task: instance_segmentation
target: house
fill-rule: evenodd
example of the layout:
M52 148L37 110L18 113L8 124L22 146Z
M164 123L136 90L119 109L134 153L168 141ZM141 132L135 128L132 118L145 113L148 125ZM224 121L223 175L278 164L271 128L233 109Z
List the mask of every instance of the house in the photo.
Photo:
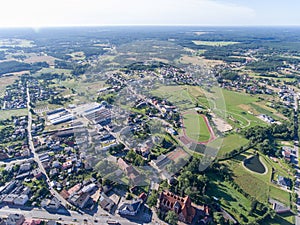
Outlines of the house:
M26 219L24 223L21 225L38 225L42 222L40 220Z
M273 199L269 199L269 201L272 205L273 210L277 213L279 214L284 213L286 213L290 212L290 208L286 206L282 203L278 201Z
M68 199L70 195L68 191L64 189L64 190L61 191L60 194L64 199Z
M24 215L18 214L11 214L9 215L8 216L6 221L6 225L19 225L24 224L22 223L26 220L25 219Z
M161 154L163 155L158 156L156 160L151 160L150 164L156 169L160 171L161 170L169 163L170 163L170 159L165 155Z
M113 208L115 207L115 203L107 196L103 193L102 193L100 197L100 204L101 208L109 212L112 212Z
M40 179L41 178L43 174L42 173L39 169L36 169L32 171L32 175L37 179Z
M279 185L285 188L290 189L291 185L291 180L288 178L286 178L282 176L278 175L278 182L277 180L278 185Z
M144 202L145 202L147 198L147 193L146 195L143 191L138 197L138 199L140 199Z
M88 185L83 187L81 191L84 193L92 192L94 189L95 191L96 185L95 183L92 183Z
M83 193L81 194L76 194L70 197L69 198L69 202L80 208L84 208L88 205L87 204L91 198L89 193Z
M139 173L133 166L129 165L121 158L119 158L117 162L118 165L125 173L130 179L131 181L135 183L139 183L141 180L140 174Z
M54 212L61 208L62 206L59 200L55 197L54 196L51 200L49 199L45 199L41 202L41 206L47 210L47 211Z
M9 194L2 200L3 202L4 203L5 203L9 205L13 205L14 204L14 200L19 196L15 194Z
M31 168L31 163L23 163L25 164L21 164L19 171L19 173L23 173L29 171Z
M136 216L139 211L141 206L143 202L141 199L136 200L132 201L132 203L125 203L119 207L118 212L120 215L127 216Z
M178 216L179 220L186 223L191 223L196 213L196 211L192 204L191 200L189 196L183 197L178 196L168 191L164 191L160 194L159 199L157 205L158 203L158 208L166 212L170 210L174 211Z
M72 161L70 160L65 162L64 162L62 166L62 168L65 169L63 170L68 169L72 167Z
M28 195L25 194L21 194L23 195L20 195L16 198L14 200L14 204L17 205L25 205L29 199Z
M282 148L282 155L285 159L286 160L289 162L291 161L291 155L293 151L293 149L289 147L285 146Z

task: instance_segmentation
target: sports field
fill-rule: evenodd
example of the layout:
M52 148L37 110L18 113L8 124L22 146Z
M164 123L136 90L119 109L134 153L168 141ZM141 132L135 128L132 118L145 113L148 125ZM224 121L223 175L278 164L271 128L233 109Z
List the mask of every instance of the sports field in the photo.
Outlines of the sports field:
M211 137L211 135L206 123L206 122L203 116L200 115L195 113L186 113L188 114L183 114L183 123L185 135L196 142L204 142L208 141Z

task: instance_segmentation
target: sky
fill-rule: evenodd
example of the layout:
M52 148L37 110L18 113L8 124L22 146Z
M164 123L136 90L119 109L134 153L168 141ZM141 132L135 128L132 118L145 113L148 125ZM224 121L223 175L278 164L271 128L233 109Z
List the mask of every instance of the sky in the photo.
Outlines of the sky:
M296 26L300 25L300 1L298 0L225 0L1 0L0 27L31 27L36 28L48 26L95 26L118 25L191 25L214 26L282 26L286 25L291 26Z

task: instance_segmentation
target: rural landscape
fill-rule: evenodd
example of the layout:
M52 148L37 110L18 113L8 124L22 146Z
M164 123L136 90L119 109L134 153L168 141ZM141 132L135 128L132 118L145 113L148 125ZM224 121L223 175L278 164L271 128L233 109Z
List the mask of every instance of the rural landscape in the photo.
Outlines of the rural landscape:
M229 27L168 26L150 27L137 26L133 27L83 27L27 29L1 29L0 38L0 224L172 224L210 224L285 225L300 224L300 188L298 111L300 92L300 29L295 27L276 28L248 27Z

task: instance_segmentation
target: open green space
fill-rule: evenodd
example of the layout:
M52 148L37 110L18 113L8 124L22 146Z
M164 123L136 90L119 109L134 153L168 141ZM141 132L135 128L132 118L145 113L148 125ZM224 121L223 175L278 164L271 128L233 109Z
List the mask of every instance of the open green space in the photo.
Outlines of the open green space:
M221 206L232 215L237 219L240 221L243 221L240 215L246 215L248 219L253 220L256 218L256 214L253 214L253 216L248 216L249 210L250 207L251 209L251 201L250 199L246 197L233 187L230 182L226 181L223 181L217 178L218 177L214 174L210 175L211 174L208 174L210 181L211 181L208 188L210 191L211 196L217 197L220 201Z
M67 69L51 68L43 68L40 70L33 75L38 76L39 76L43 73L47 73L60 74L71 75L71 70Z
M195 141L200 142L208 141L210 138L210 134L207 126L204 119L201 115L195 113L191 113L189 114L185 114L184 113L183 118L185 129L186 135L190 138Z
M26 108L24 109L8 110L1 110L0 115L0 120L4 120L9 119L13 116L25 116L29 113L28 112Z
M226 120L231 124L236 127L242 128L255 126L258 125L267 125L263 121L256 117L256 115L250 112L252 107L251 106L252 103L261 101L258 98L245 93L237 92L227 90L223 89L225 90L222 90L223 96L225 98L216 98L214 103L212 104L221 105L223 101L224 102L226 106L226 112L224 112L224 110L216 108L215 111L219 116L224 117L224 114L226 114ZM216 88L218 90L213 90L216 91L220 91Z
M181 109L185 110L193 108L195 106L192 101L192 100L189 96L187 90L180 86L164 86L157 89L152 92L154 95L164 99L166 99L172 103L173 104L177 106Z
M290 213L283 213L285 214L277 215L276 215L274 219L270 219L270 218L264 220L259 223L262 225L294 225L295 223L295 216Z
M288 206L290 205L290 195L287 191L280 189L280 187L275 184L271 182L272 171L272 167L278 166L274 162L264 155L260 155L260 159L263 164L267 167L267 172L264 174L260 174L252 172L244 167L242 163L244 159L248 158L254 154L254 150L250 150L230 160L226 161L227 166L228 165L229 169L233 174L233 178L236 183L247 193L256 198L258 201L267 203L269 198L272 198L280 201Z
M248 142L248 140L240 135L238 134L230 134L224 137L221 137L215 140L208 145L211 147L216 148L220 148L219 153L218 151L218 156L225 155L223 154L228 153L236 149L238 150L241 147L247 144Z

